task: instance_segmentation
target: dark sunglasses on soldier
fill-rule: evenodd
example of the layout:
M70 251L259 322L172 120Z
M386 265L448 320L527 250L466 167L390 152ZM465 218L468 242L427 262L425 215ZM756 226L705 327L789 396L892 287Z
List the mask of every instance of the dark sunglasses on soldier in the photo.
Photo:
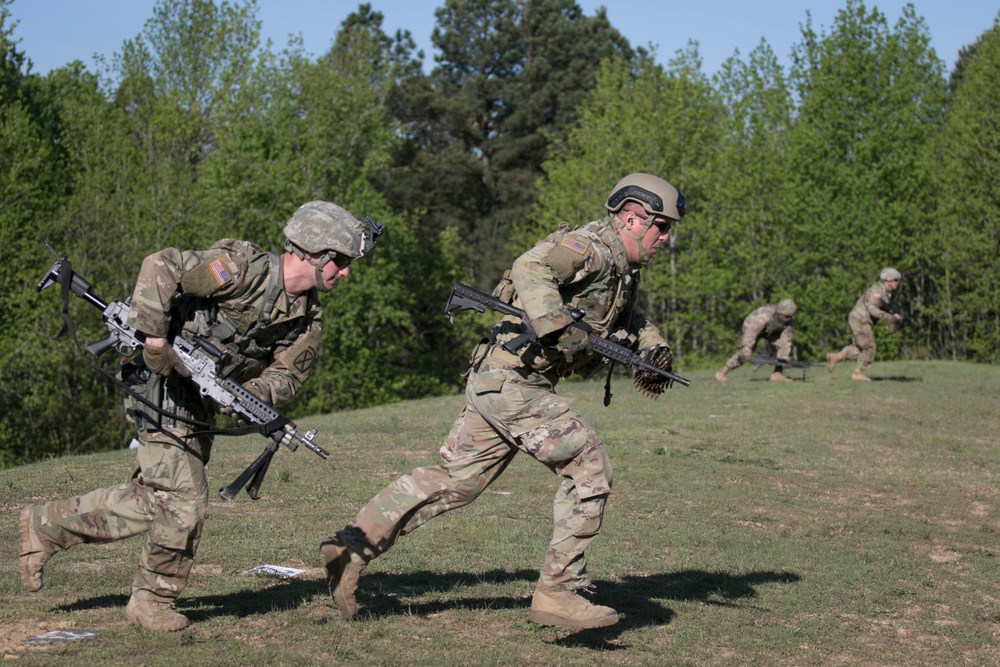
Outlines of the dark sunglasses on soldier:
M667 219L665 220L654 218L653 223L657 228L661 236L662 235L669 233L672 227L673 221ZM633 213L643 221L647 220L649 216L636 213Z

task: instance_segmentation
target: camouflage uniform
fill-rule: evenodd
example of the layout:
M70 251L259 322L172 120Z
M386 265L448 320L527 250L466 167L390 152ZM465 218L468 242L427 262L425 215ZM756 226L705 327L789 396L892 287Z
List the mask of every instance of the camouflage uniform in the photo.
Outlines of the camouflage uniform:
M222 370L270 403L280 403L292 397L306 379L321 343L321 311L315 289L293 298L282 289L281 258L249 242L226 239L203 251L180 251L171 247L145 258L131 301L129 323L146 334L161 337L179 333L190 339L197 333L228 350L231 356ZM80 543L106 543L145 533L146 539L132 586L133 599L167 602L177 597L185 586L198 546L208 501L205 467L210 457L212 437L207 434L177 441L191 434L196 427L154 412L136 401L126 400L126 414L138 429L137 467L128 483L32 507L30 522L43 543L53 550L64 550ZM214 418L215 406L184 378L153 376L134 390L161 405L166 412L203 422Z
M739 351L730 358L724 365L724 369L729 370L735 369L752 358L753 352L759 340L764 339L776 347L776 358L781 359L790 359L793 329L790 319L786 322L777 314L777 304L767 304L751 312L745 319L742 325Z
M895 316L881 308L881 303L889 295L882 281L878 281L867 288L857 301L849 315L848 321L852 331L853 343L844 347L836 356L840 359L857 359L856 373L861 374L873 363L876 353L876 345L873 326L880 319L892 322L896 320Z
M495 326L490 340L481 342L473 352L466 388L467 403L440 450L441 465L410 470L375 496L339 534L361 565L388 550L396 540L438 515L473 502L502 472L520 450L544 464L561 478L554 505L554 530L541 573L540 586L571 591L590 585L583 552L600 531L605 504L612 487L611 465L603 444L588 423L570 408L570 401L554 393L558 380L575 372L587 377L607 368L607 361L594 354L579 328L564 329L572 320L565 306L582 309L594 331L645 350L667 345L656 328L634 309L640 270L629 262L619 235L610 216L570 232L566 226L518 258L493 294L524 309L541 339L556 339L555 348L531 342L515 356L499 346L520 334L520 320L507 316Z

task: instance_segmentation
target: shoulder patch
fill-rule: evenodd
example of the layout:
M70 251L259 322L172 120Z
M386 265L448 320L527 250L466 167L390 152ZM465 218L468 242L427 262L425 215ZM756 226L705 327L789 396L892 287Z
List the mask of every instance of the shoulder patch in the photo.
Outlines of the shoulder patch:
M215 259L210 263L209 267L216 282L219 287L223 287L232 281L232 276L221 259Z
M758 323L759 325L763 325L767 323L768 322L768 318L763 316L758 319Z
M873 298L881 300L882 296L878 291L874 292L873 293Z
M566 236L561 240L560 246L567 248L582 255L586 254L589 247L589 245L568 236Z

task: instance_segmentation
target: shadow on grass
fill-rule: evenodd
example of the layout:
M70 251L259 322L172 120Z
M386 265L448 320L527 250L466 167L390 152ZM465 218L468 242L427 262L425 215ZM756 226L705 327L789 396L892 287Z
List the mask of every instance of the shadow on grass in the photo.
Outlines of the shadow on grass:
M692 601L726 607L747 608L758 595L757 587L767 584L799 582L799 574L779 571L764 571L741 574L689 570L649 576L627 577L621 581L597 581L593 603L614 607L623 617L616 626L578 631L559 629L570 633L550 641L557 645L610 651L628 648L617 641L622 634L635 628L668 625L676 615L663 601ZM402 574L375 573L361 578L358 589L359 618L378 618L402 615L426 616L450 610L519 609L524 611L526 619L531 597L489 596L461 597L461 589L483 584L502 585L515 581L536 582L538 571L523 569L516 571L492 570L485 573L439 573L424 571ZM222 595L182 597L177 608L194 622L203 622L217 616L243 617L296 608L320 595L327 595L323 582L314 579L283 582L258 591L243 591ZM54 609L68 611L125 606L129 597L122 595L109 595L80 600ZM421 602L415 599L433 591L444 592L452 599Z
M900 382L904 383L909 382L923 382L922 376L906 376L902 375L880 376L871 375L871 380L877 382Z
M757 587L764 584L781 583L798 583L800 575L782 571L766 571L737 574L699 570L688 570L678 572L641 577L628 577L620 582L598 582L593 602L614 607L622 617L619 623L611 627L576 631L552 641L557 645L571 647L583 647L605 651L622 650L629 647L616 641L624 632L642 627L666 625L677 615L672 609L663 605L660 601L700 602L707 605L738 608L753 607L748 601L758 597Z

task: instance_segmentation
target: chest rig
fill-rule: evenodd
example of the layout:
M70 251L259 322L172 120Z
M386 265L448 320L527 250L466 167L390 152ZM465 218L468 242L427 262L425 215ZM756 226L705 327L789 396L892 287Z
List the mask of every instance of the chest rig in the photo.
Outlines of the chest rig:
M598 270L591 272L585 267L580 271L588 274L560 289L568 306L585 311L584 320L596 334L621 342L630 341L629 327L638 291L639 272L629 262L619 236L609 216L574 230L566 222L541 241L530 251L545 255L571 232L575 237L587 240L598 257ZM575 372L584 377L591 376L608 363L606 359L596 354L569 363L560 353L533 342L519 356L522 365L540 372L549 372L565 377ZM494 290L493 297L520 307L509 269ZM519 330L515 322L506 317L493 331L492 343L515 337Z
M227 240L216 244L240 259L246 267L245 289L238 295L222 300L183 297L175 298L172 310L172 321L180 323L180 334L186 337L202 336L228 352L229 356L220 369L223 374L241 382L257 376L269 365L272 354L277 347L291 345L305 330L308 322L307 313L315 303L315 292L289 303L282 291L280 257L248 242Z

